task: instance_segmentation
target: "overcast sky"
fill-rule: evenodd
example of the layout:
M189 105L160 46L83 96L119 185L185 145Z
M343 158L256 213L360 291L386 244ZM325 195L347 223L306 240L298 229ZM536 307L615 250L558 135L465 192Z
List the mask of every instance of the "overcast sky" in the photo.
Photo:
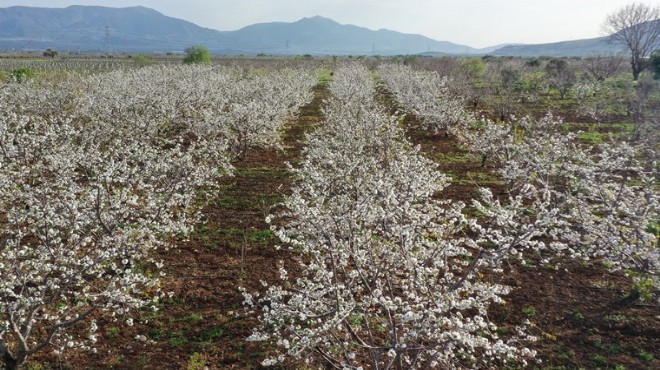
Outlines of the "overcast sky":
M476 47L483 47L506 43L544 43L602 36L601 25L608 14L632 2L632 0L186 0L182 1L164 0L109 0L105 1L27 0L0 0L0 7L16 6L65 7L71 5L99 5L113 7L122 7L140 5L155 9L166 15L187 20L201 26L221 30L234 30L255 23L278 21L292 22L304 17L319 15L333 19L341 24L352 24L376 30L384 28L401 32L421 34L437 40L444 40ZM647 4L658 4L658 0L647 2Z

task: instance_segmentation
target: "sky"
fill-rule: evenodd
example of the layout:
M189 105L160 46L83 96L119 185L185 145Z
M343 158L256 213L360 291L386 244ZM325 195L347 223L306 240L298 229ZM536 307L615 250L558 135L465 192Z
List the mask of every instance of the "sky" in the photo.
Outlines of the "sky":
M143 6L154 9L168 16L183 19L204 27L225 31L238 29L251 24L276 21L293 22L302 18L318 15L332 19L342 24L351 24L375 30L383 28L406 33L420 34L441 41L449 41L478 48L508 43L521 43L532 44L573 40L603 36L602 25L607 15L632 2L632 0L278 0L113 0L99 1L33 0L0 0L0 7L18 6L55 7L65 7L71 5L96 5L114 7ZM658 0L648 0L647 4L658 5Z

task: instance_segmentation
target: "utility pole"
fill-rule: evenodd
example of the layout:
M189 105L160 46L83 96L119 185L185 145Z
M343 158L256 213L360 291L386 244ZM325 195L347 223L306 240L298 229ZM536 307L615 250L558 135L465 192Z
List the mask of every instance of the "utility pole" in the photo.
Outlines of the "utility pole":
M289 40L286 40L285 46L286 48L286 55L289 55Z
M103 49L104 53L109 54L113 51L113 49L110 40L110 29L108 25L106 25L105 28L105 34L104 45Z

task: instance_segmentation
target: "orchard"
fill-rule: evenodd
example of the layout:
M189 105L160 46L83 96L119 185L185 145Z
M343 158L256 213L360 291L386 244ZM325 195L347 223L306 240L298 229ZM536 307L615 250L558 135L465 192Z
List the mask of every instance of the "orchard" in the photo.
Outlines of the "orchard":
M0 354L6 368L105 367L158 368L294 368L397 369L595 367L653 367L658 364L659 210L657 141L660 94L657 83L643 73L635 83L622 67L598 68L602 60L485 58L470 60L443 58L351 60L344 58L214 60L210 65L182 65L155 61L147 65L121 63L81 69L79 62L36 71L26 78L5 78L0 87ZM557 65L572 73L574 78L560 81ZM570 325L585 331L586 347Z

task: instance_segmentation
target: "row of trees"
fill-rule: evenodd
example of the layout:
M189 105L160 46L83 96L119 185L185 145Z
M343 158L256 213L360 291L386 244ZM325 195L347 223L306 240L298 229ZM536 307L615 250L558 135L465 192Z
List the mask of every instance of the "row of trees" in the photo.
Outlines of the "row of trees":
M504 204L484 190L486 197L474 203L479 210L494 220L504 205L509 208L510 216L507 220L509 231L532 229L538 235L547 237L552 243L541 246L550 252L545 254L549 260L564 257L583 259L603 259L613 271L623 270L634 280L630 298L651 299L651 293L660 286L660 252L657 247L657 221L660 216L660 199L654 187L659 181L653 149L643 145L634 148L625 143L608 142L589 146L578 141L575 133L566 133L561 119L548 115L540 119L525 118L509 123L481 122L477 125L456 131L469 148L482 156L498 165L500 174L508 186L507 192L517 196ZM488 240L495 245L502 245L499 236Z
M488 251L461 231L477 225L464 215L463 204L437 200L432 197L449 184L448 178L436 170L436 166L407 141L398 123L399 117L385 113L386 108L374 102L374 89L368 70L360 65L347 65L336 70L330 88L334 97L327 103L325 124L309 137L304 160L295 171L298 181L291 196L284 202L285 211L268 219L283 243L293 253L303 252L300 277L291 277L284 267L280 268L281 283L271 285L265 293L244 292L247 305L260 311L261 324L249 339L271 341L280 351L264 361L263 365L273 365L289 357L324 363L333 368L356 369L366 367L386 369L478 367L517 361L523 362L535 353L524 347L520 340L534 340L521 329L509 338L500 338L493 323L486 316L490 304L501 302L509 288L480 280L485 268L498 268L507 257L504 250ZM287 220L283 227L274 226Z
M472 111L506 122L514 117L532 113L538 117L543 115L548 110L558 110L580 122L598 123L631 122L635 123L634 136L636 140L644 140L652 132L653 120L658 108L657 82L653 80L651 73L643 73L635 83L625 71L625 59L621 56L582 58L495 58L491 57L464 59L444 58L419 60L412 65L414 69L435 71L440 75L453 77L450 84L445 83L449 98L464 100Z
M415 70L409 66L398 64L383 64L378 69L379 75L385 82L387 86L394 94L397 100L409 108L426 128L434 130L437 134L440 130L447 134L450 128L468 119L468 115L464 109L465 103L463 97L452 95L450 88L451 82L447 76L442 77L434 71Z
M454 121L455 115L438 113L430 118L448 123L468 148L483 156L483 164L495 162L507 187L506 197L497 198L485 187L471 205L481 217L474 219L467 217L463 204L434 198L450 181L406 141L397 116L389 116L374 100L373 82L366 68L350 64L337 70L330 88L334 97L327 102L325 125L309 137L304 161L295 171L299 182L283 205L286 211L268 218L284 246L294 253L303 253L300 276L293 279L282 265L279 284L270 285L265 293L244 292L246 304L260 314L260 325L249 339L271 341L279 350L262 363L269 366L291 358L322 362L334 368L442 368L488 366L514 360L522 362L535 354L519 341L532 339L521 327L517 337L499 338L485 311L492 304L502 302L509 288L481 280L482 273L502 271L502 266L512 259L528 260L529 253L543 257L538 263L552 265L571 259L604 261L612 271L623 271L633 279L629 300L651 299L658 286L660 261L656 237L659 199L654 187L658 180L651 148L610 142L592 146L577 141L575 133L566 133L563 121L551 115L538 119L528 117L505 122ZM414 89L415 72L401 66L382 66L379 70L398 97L415 90L419 95L410 110L424 112L417 107L448 104L435 100L451 98ZM422 114L423 125L434 130L438 125Z
M122 70L84 77L72 76L55 83L46 81L5 85L0 91L0 201L0 355L8 369L20 367L33 353L48 349L59 351L73 348L92 349L96 339L96 318L103 316L116 320L133 308L154 304L161 294L158 281L162 265L156 251L170 247L169 237L185 237L199 219L205 196L213 193L217 177L231 175L233 167L230 162L255 145L278 145L270 140L286 117L311 98L310 88L315 82L314 72L280 71L258 77L242 70L178 66ZM259 101L251 100L265 93Z

